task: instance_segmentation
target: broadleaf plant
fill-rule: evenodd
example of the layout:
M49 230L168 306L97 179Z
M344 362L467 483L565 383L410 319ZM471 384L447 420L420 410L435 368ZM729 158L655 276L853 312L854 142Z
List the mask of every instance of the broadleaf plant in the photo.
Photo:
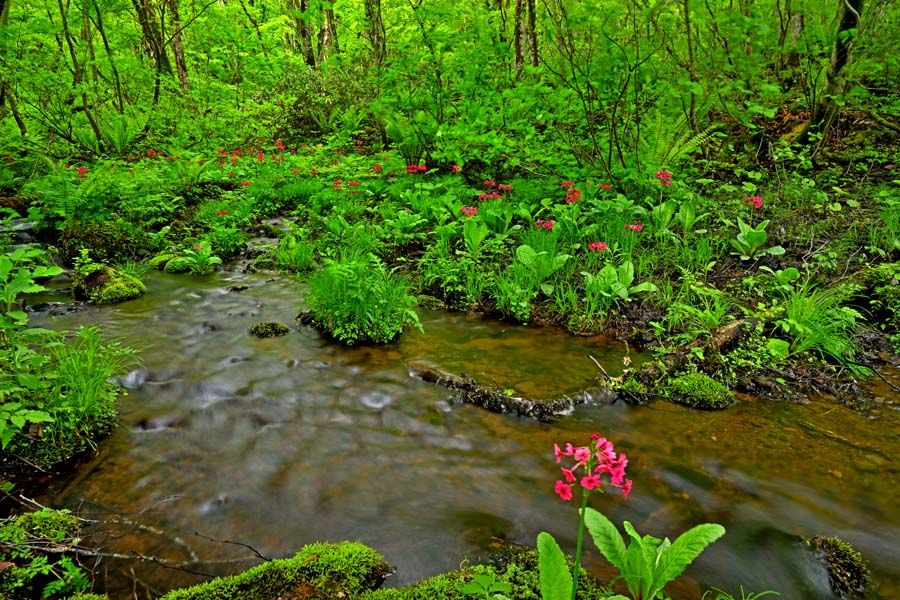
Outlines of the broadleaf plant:
M585 508L585 524L595 543L607 560L620 571L633 600L653 600L666 584L678 577L689 564L698 557L707 546L725 534L725 528L717 524L704 524L698 525L684 533L671 543L667 538L661 540L650 535L641 536L627 520L623 524L632 541L626 548L624 539L612 522L601 513L591 508Z

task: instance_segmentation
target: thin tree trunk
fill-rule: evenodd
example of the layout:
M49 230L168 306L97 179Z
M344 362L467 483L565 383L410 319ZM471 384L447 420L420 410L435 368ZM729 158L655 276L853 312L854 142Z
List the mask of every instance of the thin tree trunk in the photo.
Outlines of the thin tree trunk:
M73 83L73 90L81 90L82 108L94 134L97 142L97 148L102 151L103 143L103 136L88 99L86 90L81 85L84 78L84 72L77 53L68 25L68 14L62 0L56 0L59 8L64 39L66 43L72 63Z
M366 38L372 48L375 65L380 67L384 60L386 53L386 33L382 17L381 0L365 0L366 26Z
M166 49L166 45L160 28L157 24L157 19L162 22L163 13L157 9L154 0L132 0L138 22L142 31L144 48L149 58L154 62L155 70L169 76L173 73L171 65Z
M310 27L308 20L310 16L309 10L310 0L299 0L299 14L295 19L295 24L300 44L301 52L305 62L309 67L316 67L316 58L313 50L312 37L312 27ZM292 4L296 5L297 0L291 0Z
M521 71L524 65L525 59L525 53L527 45L526 34L526 0L515 0L514 21L514 66L517 76Z
M6 81L2 81L2 91L0 91L0 95L5 99L5 103L9 105L9 109L19 129L20 133L23 137L27 135L27 127L18 109L18 105L14 94ZM5 110L2 103L0 103L0 118Z
M687 114L688 122L691 128L695 133L699 133L699 126L697 122L696 113L697 94L695 90L699 86L699 82L696 70L696 62L694 48L693 28L691 18L690 0L683 0L684 25L685 27L688 58L687 68L691 84L689 103Z
M324 22L319 34L318 47L318 58L317 62L320 66L332 56L340 52L336 28L336 22L334 12L331 5L327 5L323 10Z
M117 110L119 114L124 114L124 100L121 85L120 77L103 23L101 11L97 2L93 0L93 5L96 17L94 24L101 37L109 62L114 84Z
M176 72L183 91L189 91L190 85L182 40L180 16L178 10L177 0L166 0L167 5L172 17L172 25L176 31L171 37L171 45L173 52L175 63Z
M836 119L839 109L838 101L844 94L847 85L842 73L844 68L851 60L856 31L860 23L860 18L863 8L863 0L839 0L839 24L829 65L824 82L809 120L798 138L798 143L809 144L817 135L821 137L819 144L823 143L829 130Z

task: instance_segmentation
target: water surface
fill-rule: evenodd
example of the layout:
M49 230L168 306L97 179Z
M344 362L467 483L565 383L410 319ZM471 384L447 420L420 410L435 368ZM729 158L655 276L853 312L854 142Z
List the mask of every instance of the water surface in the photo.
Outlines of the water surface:
M121 401L121 427L99 447L99 455L43 500L96 519L126 518L134 522L94 527L89 540L108 552L148 554L184 564L200 573L225 574L260 562L240 541L267 557L287 556L307 542L357 540L372 546L398 568L388 585L402 585L486 557L497 538L531 545L539 531L550 531L569 552L575 548L576 505L560 501L551 491L558 474L552 455L553 442L584 442L593 430L609 436L629 457L634 490L627 503L617 494L594 495L592 504L617 522L627 518L642 532L671 537L698 523L715 520L727 528L726 536L711 547L669 592L677 600L698 597L705 588L776 590L791 600L830 598L825 574L800 541L811 535L837 535L853 543L870 561L885 598L900 597L900 532L897 413L888 403L879 414L862 414L824 401L801 405L745 400L733 410L717 413L696 412L661 402L639 408L620 403L581 406L567 419L548 425L455 403L451 392L411 377L409 362L423 360L526 395L551 398L592 386L597 369L587 356L595 356L613 376L620 373L626 349L603 338L578 338L552 328L529 328L468 319L465 315L421 312L425 333L407 332L396 345L345 349L326 342L312 329L294 323L304 288L294 281L257 274L222 273L204 278L152 273L145 298L111 307L94 307L55 318L54 328L98 323L104 333L140 347L143 366L124 379L129 393ZM147 563L106 560L97 571L113 598L133 598L135 589L154 594L203 579ZM293 326L290 335L262 340L248 336L247 327L260 320L278 320ZM595 553L587 561L600 575L613 575ZM47 326L48 315L37 314L33 323Z

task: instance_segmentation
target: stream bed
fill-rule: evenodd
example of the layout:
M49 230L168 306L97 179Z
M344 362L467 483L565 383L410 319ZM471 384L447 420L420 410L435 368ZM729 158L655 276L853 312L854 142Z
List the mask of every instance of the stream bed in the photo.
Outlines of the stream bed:
M629 455L634 490L626 503L618 493L593 495L591 504L618 523L629 519L640 532L673 538L696 523L722 523L728 532L667 589L675 600L697 599L707 587L750 591L775 590L789 600L832 598L824 570L803 546L803 537L839 535L867 557L884 598L900 598L900 487L898 483L899 414L891 398L867 415L830 402L776 403L747 398L728 412L696 412L661 401L645 406L600 402L577 407L573 415L549 425L453 402L453 393L412 377L409 362L424 361L527 396L552 398L592 387L598 369L587 356L592 354L612 376L621 373L626 347L603 338L578 338L552 328L531 328L469 319L463 314L419 311L425 332L407 331L398 343L382 347L340 348L295 322L304 289L295 280L227 271L203 278L153 272L146 279L149 293L141 299L109 307L92 307L51 318L49 313L34 313L31 323L64 330L97 323L104 334L140 348L143 365L123 379L128 392L120 401L121 427L100 444L97 456L51 488L41 502L78 511L83 517L116 522L89 527L86 542L111 553L153 555L200 573L229 574L260 562L254 551L268 558L290 555L306 542L357 540L373 547L398 569L385 585L402 585L488 557L499 539L532 546L539 531L550 531L569 553L575 548L577 505L561 501L552 491L559 474L552 452L554 442L586 443L591 432L601 432ZM155 595L204 578L146 562L106 559L97 568L98 581L114 600ZM278 320L293 328L287 336L257 340L246 333L250 324ZM595 551L585 561L600 576L615 575Z

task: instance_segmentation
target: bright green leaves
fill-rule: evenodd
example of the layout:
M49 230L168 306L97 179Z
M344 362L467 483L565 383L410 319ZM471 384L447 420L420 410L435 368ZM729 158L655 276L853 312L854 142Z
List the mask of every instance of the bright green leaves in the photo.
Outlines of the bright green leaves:
M725 529L719 524L703 524L690 529L671 543L668 538L661 540L650 535L641 536L629 522L625 521L624 526L631 540L627 547L624 539L612 522L600 512L588 507L585 511L585 523L597 547L610 563L620 571L632 597L636 600L650 600L656 597L666 584L680 576L686 566L695 560L707 546L724 535Z

